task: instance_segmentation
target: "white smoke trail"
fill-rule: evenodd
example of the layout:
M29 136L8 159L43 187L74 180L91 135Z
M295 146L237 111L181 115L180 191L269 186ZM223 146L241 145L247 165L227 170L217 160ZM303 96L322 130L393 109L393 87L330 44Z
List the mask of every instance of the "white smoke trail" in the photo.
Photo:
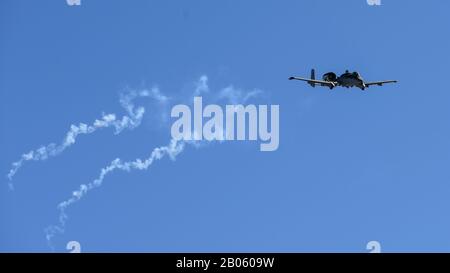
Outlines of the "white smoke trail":
M232 104L240 104L245 103L249 100L256 97L260 96L263 92L263 91L259 89L255 89L251 91L247 92L244 91L236 88L232 85L228 86L228 87L221 89L217 97L217 100L224 99L228 102Z
M204 93L208 93L209 91L208 82L208 78L206 75L202 75L199 79L197 83L196 84L196 88L194 92L192 97L198 96L203 94Z
M185 144L183 141L176 141L172 139L168 145L155 148L147 159L143 161L140 158L133 161L123 162L118 157L107 166L100 170L100 176L88 184L84 184L80 185L80 188L72 193L72 197L58 204L59 216L59 224L51 226L45 229L46 237L49 246L53 249L51 241L54 236L58 233L64 233L66 222L68 218L66 211L67 208L81 199L93 189L101 186L106 176L111 172L117 169L122 171L141 170L146 170L152 165L155 160L161 160L165 155L169 156L171 160L175 160L177 155L183 151Z
M72 192L72 196L68 199L58 204L57 208L59 212L59 220L57 225L51 225L45 229L46 238L49 245L53 250L52 239L55 235L64 233L68 217L66 210L72 205L77 202L93 189L101 186L106 176L111 172L117 169L122 171L145 170L149 168L155 160L161 159L167 155L173 160L183 151L186 144L192 145L196 148L203 147L215 141L209 141L205 140L199 141L176 141L172 139L168 145L156 148L152 151L150 156L145 160L137 159L133 161L123 162L118 158L114 160L107 166L101 169L99 177L88 184L84 184L80 185L78 190ZM231 85L219 91L212 100L224 100L230 103L244 103L248 100L263 94L261 90L257 89L247 92L237 89ZM195 89L190 99L192 100L195 96L209 94L208 77L204 75L199 78L195 85ZM137 95L133 94L121 98L121 103L126 109L129 101ZM159 96L159 101L165 102L169 99L159 93L154 92L152 95L156 100Z
M133 129L139 126L142 120L145 111L144 107L135 107L133 100L138 97L151 97L161 103L167 102L168 98L160 93L160 91L156 88L152 88L151 90L131 91L126 94L122 94L120 98L120 103L128 115L123 116L121 119L117 119L115 114L103 114L102 119L97 119L90 125L81 122L79 125L71 125L69 130L60 145L53 143L47 145L23 154L20 159L12 164L12 168L8 172L7 176L10 181L26 161L39 161L54 157L60 154L75 143L78 136L84 134L91 134L101 128L114 127L115 129L115 134L119 134L125 129ZM13 188L13 184L9 181L9 186L12 191Z

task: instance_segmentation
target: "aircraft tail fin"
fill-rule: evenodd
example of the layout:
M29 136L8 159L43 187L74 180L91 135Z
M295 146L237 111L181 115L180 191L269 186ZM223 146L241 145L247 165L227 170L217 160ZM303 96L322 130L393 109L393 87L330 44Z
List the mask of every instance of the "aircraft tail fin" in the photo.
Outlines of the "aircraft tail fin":
M313 80L315 80L315 70L313 69L311 69L311 74L310 78ZM315 87L315 83L313 82L309 82L309 84L313 87Z

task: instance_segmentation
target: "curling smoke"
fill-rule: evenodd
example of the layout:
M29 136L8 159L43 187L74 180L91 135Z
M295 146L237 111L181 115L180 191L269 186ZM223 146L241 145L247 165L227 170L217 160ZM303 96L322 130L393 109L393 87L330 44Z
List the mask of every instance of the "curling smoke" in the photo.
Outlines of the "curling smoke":
M132 91L126 94L122 94L120 97L120 103L127 113L121 119L117 119L116 114L103 114L101 119L97 119L90 125L83 123L76 125L71 125L69 130L66 134L61 144L52 143L26 153L22 154L21 159L11 164L12 166L7 175L10 189L14 189L11 182L14 176L26 161L42 161L60 154L65 150L76 143L77 137L80 135L92 134L99 129L111 127L115 128L115 134L121 133L124 129L128 129L132 130L140 125L145 112L145 107L135 107L133 100L139 97L151 97L161 103L167 102L168 98L160 93L160 91L156 88L140 91Z

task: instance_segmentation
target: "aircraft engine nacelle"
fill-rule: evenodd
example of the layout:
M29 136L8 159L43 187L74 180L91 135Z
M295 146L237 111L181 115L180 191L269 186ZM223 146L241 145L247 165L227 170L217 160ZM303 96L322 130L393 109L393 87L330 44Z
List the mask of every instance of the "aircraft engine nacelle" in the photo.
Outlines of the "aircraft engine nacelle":
M325 81L330 81L334 82L338 79L337 78L336 74L332 72L327 72L329 73L324 74L322 78Z

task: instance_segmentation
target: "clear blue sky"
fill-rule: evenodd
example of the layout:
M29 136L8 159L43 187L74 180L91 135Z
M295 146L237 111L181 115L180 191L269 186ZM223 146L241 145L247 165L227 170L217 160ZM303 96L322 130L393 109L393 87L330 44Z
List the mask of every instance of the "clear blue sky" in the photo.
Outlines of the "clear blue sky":
M273 252L366 252L366 242L378 240L384 252L450 251L450 94L448 85L450 39L448 34L450 2L446 1L404 1L382 0L382 7L368 6L365 0L330 1L108 1L82 0L82 6L69 7L65 0L37 1L7 0L0 2L0 135L2 183L0 190L0 251L49 251L44 232L45 227L58 222L57 204L68 198L78 185L91 182L116 156L126 161L147 157L154 147L168 144L171 131L155 117L161 112L146 98L135 102L147 108L141 127L114 135L112 127L79 137L76 144L57 157L24 165L14 178L15 191L8 190L6 174L23 153L52 142L60 143L71 124L90 123L104 113L125 114L119 103L119 94L128 87L137 89L157 85L166 95L175 98L190 91L200 75L208 75L211 93L230 85L246 90L257 88L264 91L266 104L280 104L280 148L275 152L261 153L256 142L227 142L198 149L190 146L173 162L166 158L156 162L147 171L115 172L106 177L102 187L94 190L67 210L69 217L64 234L56 235L53 241L56 251L65 251L67 241L80 241L83 251L206 252L232 251ZM312 88L306 84L286 80L291 75L307 76L313 66L319 74L330 71L358 70L366 80L398 79L398 84L372 88L368 90Z

